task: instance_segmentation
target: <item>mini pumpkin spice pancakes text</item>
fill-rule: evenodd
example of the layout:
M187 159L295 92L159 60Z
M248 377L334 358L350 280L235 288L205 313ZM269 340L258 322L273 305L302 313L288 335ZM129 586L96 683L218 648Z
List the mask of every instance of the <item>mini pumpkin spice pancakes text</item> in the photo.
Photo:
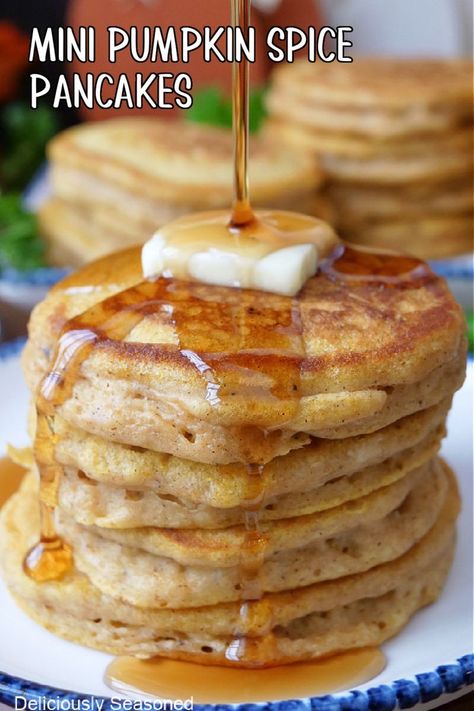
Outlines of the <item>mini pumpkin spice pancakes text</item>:
M56 286L32 314L23 362L28 383L37 396L35 462L40 474L40 496L49 507L56 505L55 541L72 552L71 565L40 583L34 573L40 557L23 559L39 536L38 488L31 474L1 514L0 558L7 583L23 609L47 628L67 638L115 654L142 658L161 657L229 667L256 668L320 659L352 649L351 671L364 669L358 681L380 670L380 653L367 651L397 632L418 608L436 599L450 567L459 502L454 476L437 455L451 398L465 376L464 318L445 284L420 260L320 243L317 271L294 296L190 281L166 273L143 282L140 249L127 250L88 265ZM228 228L243 231L257 225L246 192L246 115L241 99L236 148L236 197ZM136 664L125 661L111 668L109 681L139 685ZM246 97L245 67L236 68L236 88ZM248 21L246 0L236 1L236 20ZM352 683L336 674L335 689ZM51 434L44 455L44 424ZM145 689L158 694L161 687L148 683Z

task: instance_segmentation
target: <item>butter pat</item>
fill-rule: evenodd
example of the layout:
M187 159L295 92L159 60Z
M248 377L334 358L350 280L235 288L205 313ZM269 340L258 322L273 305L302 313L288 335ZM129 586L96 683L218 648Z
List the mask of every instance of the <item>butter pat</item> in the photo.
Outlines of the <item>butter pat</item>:
M256 262L253 272L253 278L254 288L279 294L294 295L302 288L308 279L316 274L318 263L318 253L314 244L302 244L277 250Z
M160 276L164 270L164 262L163 249L166 243L159 233L155 233L142 247L141 257L143 274L146 279L149 279Z
M218 212L202 213L181 218L161 228L142 248L142 265L144 277L150 279L164 276L216 285L260 290L288 296L293 296L302 288L307 280L317 272L319 252L326 253L339 241L331 228L316 218L285 212L262 211L257 213L255 221L241 228L230 227L228 213Z

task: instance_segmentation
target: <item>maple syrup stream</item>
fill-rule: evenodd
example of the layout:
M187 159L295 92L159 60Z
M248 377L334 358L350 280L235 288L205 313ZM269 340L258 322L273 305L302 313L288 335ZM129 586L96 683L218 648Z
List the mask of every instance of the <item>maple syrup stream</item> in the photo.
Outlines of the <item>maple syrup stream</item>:
M239 351L259 343L259 368L265 369L265 350L280 350L284 366L273 380L271 396L285 400L288 419L296 413L303 388L300 366L305 356L302 322L297 300L281 296L276 307L262 307L257 315L245 306L245 297L236 290L220 303L202 299L198 285L161 278L153 282L144 282L108 298L67 322L58 341L51 370L42 381L37 394L37 428L34 446L34 454L39 473L41 526L40 539L25 557L24 571L37 582L61 579L73 566L73 552L55 531L54 514L63 469L55 460L54 413L71 397L84 360L106 340L123 340L146 315L157 311L168 314L176 334L181 357L194 365L203 378L203 398L218 408L220 393L219 371L224 361L226 368L238 359ZM325 693L364 682L380 672L385 664L383 654L375 649L353 651L327 660L286 666L284 675L268 669L258 671L212 667L212 692L194 693L195 700L209 702L271 699ZM247 468L248 490L242 506L245 513L245 533L240 562L241 622L227 648L225 661L250 668L263 666L263 660L271 660L276 642L272 632L272 611L269 596L265 597L260 577L268 540L258 518L266 490L265 461L254 461L250 458L241 464ZM142 661L120 657L107 669L106 680L113 688L142 690L153 695L178 698L199 689L199 679L205 678L209 668L188 663L163 660ZM419 260L372 254L350 248L343 248L321 267L328 279L374 282L389 286L428 278ZM237 232L254 221L248 192L248 62L244 60L233 67L234 175L234 198L229 227ZM230 352L206 361L201 358L203 332L209 345L209 323L222 323L222 318L231 324ZM250 0L232 0L234 25L248 31ZM190 329L186 313L191 304L199 311ZM269 434L256 427L255 438L261 444ZM244 688L251 688L251 699L242 694ZM201 314L202 329L196 328ZM0 475L5 478L3 463Z

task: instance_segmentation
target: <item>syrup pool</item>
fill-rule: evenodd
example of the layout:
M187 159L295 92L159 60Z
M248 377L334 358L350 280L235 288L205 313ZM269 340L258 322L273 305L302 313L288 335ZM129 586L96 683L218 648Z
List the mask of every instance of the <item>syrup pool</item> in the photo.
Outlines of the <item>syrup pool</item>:
M242 669L201 665L192 663L162 659L143 661L129 657L119 657L110 664L106 672L105 681L109 687L118 692L128 694L132 692L157 698L183 700L193 698L194 703L239 703L294 699L337 692L356 687L372 679L384 670L387 660L379 648L362 648L316 661L296 663L290 665L259 669Z

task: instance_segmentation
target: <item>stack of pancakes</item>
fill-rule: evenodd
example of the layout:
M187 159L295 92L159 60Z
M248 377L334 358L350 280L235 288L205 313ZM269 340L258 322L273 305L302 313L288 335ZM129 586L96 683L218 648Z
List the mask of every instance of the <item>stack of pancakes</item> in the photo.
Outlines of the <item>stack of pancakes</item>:
M182 215L200 210L225 208L230 204L232 195L232 135L229 130L181 122L166 122L148 118L135 117L79 126L67 130L53 139L48 148L53 196L43 204L39 212L40 229L47 242L49 260L52 264L77 266L121 248L144 242L162 225ZM250 172L253 204L324 215L324 208L315 197L320 181L320 171L309 156L295 156L293 151L257 137L252 142Z
M473 224L472 157L472 62L465 60L410 60L355 57L353 63L312 64L300 62L280 67L275 73L268 102L273 130L293 146L318 155L329 178L328 194L334 208L335 223L345 238L366 245L377 245L409 252L423 258L438 258L472 251Z
M437 455L453 393L462 383L465 366L464 320L445 283L413 259L401 276L393 257L364 255L346 250L339 269L328 262L294 299L257 292L161 279L133 290L141 280L140 251L133 248L90 264L55 287L33 313L23 363L32 393L49 369L62 331L61 364L76 351L74 338L92 328L98 338L68 381L63 369L62 382L73 390L51 418L56 460L64 467L56 510L58 531L73 549L74 569L59 581L36 583L22 572L22 559L38 537L38 487L33 471L1 512L0 560L9 589L25 611L46 628L71 640L116 654L157 655L214 664L275 665L379 643L397 632L416 610L437 598L451 563L459 502L454 475ZM111 336L127 317L134 322L122 341ZM142 304L136 293L149 294Z

